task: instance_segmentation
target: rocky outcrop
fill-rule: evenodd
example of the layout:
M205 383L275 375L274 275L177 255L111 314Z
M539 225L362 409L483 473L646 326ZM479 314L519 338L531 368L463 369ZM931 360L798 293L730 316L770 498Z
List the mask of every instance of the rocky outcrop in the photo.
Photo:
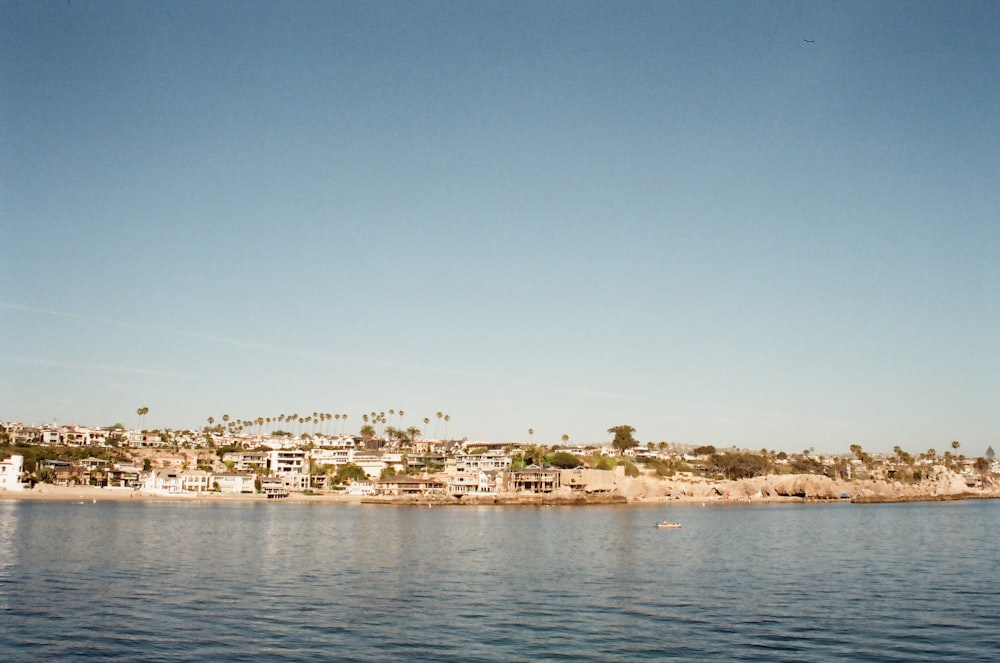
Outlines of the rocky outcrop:
M971 497L1000 497L1000 491L993 487L972 490L968 487L964 478L942 466L934 466L924 472L923 481L911 485L893 481L838 481L822 475L799 474L793 475L771 475L735 481L711 481L695 476L688 480L662 479L648 475L635 478L620 477L616 482L616 492L630 500L654 500L669 497L677 499L732 499L737 500L772 499L837 500L847 496L858 502L909 501L935 499L967 499Z

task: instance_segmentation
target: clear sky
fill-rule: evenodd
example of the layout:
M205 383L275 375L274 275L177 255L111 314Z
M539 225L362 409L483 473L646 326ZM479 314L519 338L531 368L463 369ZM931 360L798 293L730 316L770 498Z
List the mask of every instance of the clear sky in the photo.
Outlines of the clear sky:
M0 420L137 426L136 407L148 406L147 427L201 427L209 418L345 412L355 432L365 411L405 410L404 427L447 412L450 437L507 441L557 442L564 433L577 444L610 441L609 426L631 424L639 440L821 452L946 449L956 439L968 456L1000 443L1000 7L996 2L184 2L4 1L0 13Z

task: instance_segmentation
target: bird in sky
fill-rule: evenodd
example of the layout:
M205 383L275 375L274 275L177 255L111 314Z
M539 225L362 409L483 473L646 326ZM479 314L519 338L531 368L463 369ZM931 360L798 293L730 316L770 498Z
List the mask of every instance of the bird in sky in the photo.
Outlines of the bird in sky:
M803 39L804 42L809 43L815 43L815 40L805 39Z

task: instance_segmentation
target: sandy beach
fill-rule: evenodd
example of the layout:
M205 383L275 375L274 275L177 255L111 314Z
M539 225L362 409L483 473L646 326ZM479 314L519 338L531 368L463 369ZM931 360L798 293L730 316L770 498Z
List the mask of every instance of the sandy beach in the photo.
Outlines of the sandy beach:
M46 484L38 484L33 488L20 491L0 491L0 500L32 500L97 502L108 501L165 501L188 502L271 502L294 503L314 502L343 503L360 503L361 496L332 493L308 495L294 492L285 498L268 500L264 494L225 494L205 492L180 495L166 495L125 488L105 488L90 486L58 486Z

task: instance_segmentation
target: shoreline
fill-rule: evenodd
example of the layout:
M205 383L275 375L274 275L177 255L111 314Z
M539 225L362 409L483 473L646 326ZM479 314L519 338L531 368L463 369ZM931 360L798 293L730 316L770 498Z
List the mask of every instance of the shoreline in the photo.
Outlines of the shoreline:
M308 495L300 493L292 493L287 497L276 499L269 499L262 493L225 494L206 492L183 494L162 494L126 488L108 488L92 486L58 486L46 484L40 484L34 488L17 491L0 491L0 501L4 500L90 502L112 501L117 502L167 502L206 503L279 503L302 503L313 502L336 503L359 503L362 496L337 493L327 493Z
M391 496L351 495L340 493L291 493L286 497L270 500L263 493L223 494L215 493L161 494L124 488L107 488L91 486L60 486L40 484L34 488L17 491L0 491L0 501L101 502L183 502L200 504L219 503L359 504L391 506L570 506L613 505L644 506L694 505L731 506L750 506L756 504L870 504L961 501L984 499L1000 499L997 492L911 495L873 494L854 495L849 499L828 497L783 495L725 497L708 495L640 496L628 497L619 493L605 494L509 494L455 497L443 495L423 496Z

